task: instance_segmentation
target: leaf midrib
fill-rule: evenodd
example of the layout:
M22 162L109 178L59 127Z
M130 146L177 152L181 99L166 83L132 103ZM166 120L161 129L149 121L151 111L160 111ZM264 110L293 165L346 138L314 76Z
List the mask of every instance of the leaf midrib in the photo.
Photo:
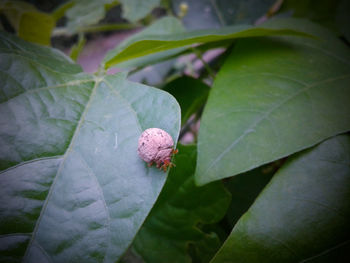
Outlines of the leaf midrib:
M312 88L322 84L339 80L349 77L350 77L350 74L347 74L343 75L332 78L325 79L318 82L312 83L314 84L307 85L303 88L298 90L291 95L286 98L279 103L274 106L269 110L267 111L255 121L246 129L243 132L239 137L235 140L220 154L218 156L209 166L204 173L205 175L208 174L209 170L219 161L239 143L247 134L264 120L273 112L278 109L290 100L293 99L301 94L302 94Z
M71 151L78 133L79 133L81 127L84 121L86 113L88 110L90 106L90 104L98 86L101 80L99 79L95 79L95 84L90 94L89 99L82 113L79 121L73 134L73 136L69 145L62 159L63 159L61 163L60 164L55 177L51 185L47 196L43 205L39 216L37 220L30 240L28 244L27 248L23 257L23 262L25 262L28 256L30 250L35 239L42 217L45 212L50 198L56 182L57 182L57 179L61 173L61 171L65 163L67 157L70 152Z

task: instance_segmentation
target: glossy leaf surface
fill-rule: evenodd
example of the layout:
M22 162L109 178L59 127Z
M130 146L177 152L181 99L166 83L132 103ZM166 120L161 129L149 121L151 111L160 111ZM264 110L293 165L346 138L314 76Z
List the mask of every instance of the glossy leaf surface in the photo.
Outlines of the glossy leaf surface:
M349 85L350 73L350 53L347 47L325 30L311 23L301 21L295 26L302 26L311 34L317 35L320 39L290 37L280 38L260 38L243 40L238 42L217 76L207 102L202 119L199 134L196 179L199 184L204 184L208 182L235 175L309 147L331 136L341 133L350 129L350 89Z
M192 262L190 255L188 254L189 244L194 245L196 255L202 258L203 262L208 262L220 245L220 241L215 233L206 233L201 230L198 225L210 224L215 223L224 216L230 200L230 195L220 182L216 182L202 187L195 186L194 179L194 174L196 158L196 146L184 146L178 145L179 152L175 158L176 167L172 168L167 181L156 203L137 236L133 244L134 249L140 254L145 261L154 263L159 262Z
M115 262L126 250L154 203L166 179L166 174L155 168L149 168L137 155L138 138L144 129L152 127L159 127L169 132L176 142L180 125L180 110L175 99L163 91L128 81L122 74L96 77L83 74L80 67L55 50L30 44L7 34L0 33L0 74L1 78L0 109L0 165L1 169L0 192L1 203L0 208L0 261L47 262Z
M160 34L162 35L145 34L136 38L129 42L121 49L120 47L110 51L104 59L105 67L108 68L116 64L147 55L173 49L184 47L195 44L200 44L238 38L275 35L290 35L309 36L311 35L303 33L303 28L295 28L292 22L290 23L284 23L283 26L280 26L281 21L277 19L272 23L266 24L256 27L245 25L225 27L219 29L205 30L200 30L182 33Z
M211 262L215 263L228 262L245 262L250 263L259 262L346 262L349 257L350 229L348 224L350 217L350 135L343 135L329 139L312 149L298 154L289 160L275 175L248 211L242 216L223 246Z

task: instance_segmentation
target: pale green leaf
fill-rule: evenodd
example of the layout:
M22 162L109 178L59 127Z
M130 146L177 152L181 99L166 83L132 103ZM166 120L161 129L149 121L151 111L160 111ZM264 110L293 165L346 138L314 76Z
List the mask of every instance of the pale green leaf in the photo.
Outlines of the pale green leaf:
M127 249L154 203L166 179L167 174L155 168L148 168L146 163L137 156L138 137L145 128L158 127L169 132L176 142L180 126L180 109L175 99L168 94L158 89L127 81L122 74L96 77L82 73L80 67L56 50L33 45L4 33L0 33L0 128L0 166L1 170L0 191L0 262L16 261L31 262L115 262Z

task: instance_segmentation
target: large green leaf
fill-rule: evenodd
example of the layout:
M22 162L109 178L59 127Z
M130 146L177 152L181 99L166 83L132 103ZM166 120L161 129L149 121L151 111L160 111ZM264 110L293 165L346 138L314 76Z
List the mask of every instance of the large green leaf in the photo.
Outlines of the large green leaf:
M118 1L122 4L123 16L124 18L132 22L135 22L143 18L149 14L152 10L160 4L160 0L141 0L143 1L137 0L120 0Z
M188 7L188 13L184 16L183 21L187 29L204 29L236 24L252 24L260 17L264 15L275 1L276 0L234 0L236 1L228 0L186 0L187 1L179 0L172 0L172 5L178 15L181 11L181 4L186 3Z
M251 262L347 262L345 255L349 260L350 230L349 223L350 217L350 135L343 135L328 140L313 149L301 153L295 156L282 167L265 188L253 205L237 224L223 246L212 261L213 263L230 262Z
M176 98L180 105L181 111L181 115L182 125L184 125L189 118L204 105L207 99L209 93L210 87L206 84L200 80L196 79L186 76L182 76L171 81L164 86L163 89L171 94Z
M289 23L283 23L283 20L275 19L274 23L264 24L257 27L246 25L224 27L219 29L203 30L192 31L192 32L177 33L170 32L166 34L144 34L134 38L124 45L109 52L104 60L105 67L108 68L122 62L151 54L173 49L184 47L195 44L202 44L212 42L219 42L224 40L247 37L277 35L288 35L311 36L308 34L303 33L303 28L294 28L293 20ZM284 26L279 26L282 22Z
M1 85L0 102L0 165L1 169L0 190L0 262L22 261L29 262L115 262L129 245L154 203L166 179L166 174L153 167L149 168L137 155L137 142L142 130L151 127L159 127L169 132L176 142L180 125L180 109L175 99L163 91L135 83L127 81L123 75L91 76L81 73L80 67L55 50L30 44L1 32L0 37L0 79Z
M215 233L206 233L201 230L198 225L209 224L215 223L223 217L229 204L230 198L230 194L226 191L221 182L217 182L201 187L195 187L194 176L196 157L196 146L183 146L179 145L179 153L175 158L176 167L171 170L167 181L156 203L133 243L133 246L137 253L147 262L180 262L192 262L190 255L188 254L189 244L194 245L197 256L202 258L207 263L220 246L220 241Z
M311 146L329 137L350 129L350 89L349 85L350 73L350 53L348 48L326 31L314 24L299 21L299 25L312 34L317 35L319 39L287 37L274 38L247 39L238 42L217 76L204 111L199 132L198 151L198 157L196 179L200 185L209 182L241 173Z
M19 37L23 39L28 41L45 45L50 45L51 32L55 26L56 21L53 16L39 11L32 5L28 3L20 1L2 1L0 4L0 13L4 13L16 31Z

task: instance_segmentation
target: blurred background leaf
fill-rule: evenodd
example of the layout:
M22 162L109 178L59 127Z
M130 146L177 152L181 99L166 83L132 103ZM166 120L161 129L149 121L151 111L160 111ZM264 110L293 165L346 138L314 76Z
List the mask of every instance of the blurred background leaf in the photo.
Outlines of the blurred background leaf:
M193 29L216 28L229 25L238 24L253 24L255 21L266 13L276 0L234 0L236 1L228 0L185 0L187 1L179 0L172 0L172 6L176 14L181 13L181 4L186 4L188 9L187 14L184 16L183 21L187 29Z
M9 21L11 25L16 32L18 36L27 41L45 45L50 45L51 34L56 24L55 18L51 15L40 11L34 6L26 2L18 1L0 1L0 13L4 14Z
M159 0L141 0L143 1L137 0L120 0L118 1L122 4L123 16L123 17L133 23L147 16L155 7L159 6L161 1Z
M101 0L97 1L85 0L70 0L73 4L71 8L66 11L66 16L68 20L66 26L66 27L71 33L75 33L80 28L84 27L98 23L101 19L105 17L106 13L106 10L118 4L118 1L114 0Z

